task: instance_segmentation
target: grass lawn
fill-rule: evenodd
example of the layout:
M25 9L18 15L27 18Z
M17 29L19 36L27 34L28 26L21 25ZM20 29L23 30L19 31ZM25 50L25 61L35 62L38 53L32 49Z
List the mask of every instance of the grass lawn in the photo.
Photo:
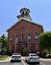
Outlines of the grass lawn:
M2 58L0 55L0 60L5 60L10 56L6 55L2 55Z

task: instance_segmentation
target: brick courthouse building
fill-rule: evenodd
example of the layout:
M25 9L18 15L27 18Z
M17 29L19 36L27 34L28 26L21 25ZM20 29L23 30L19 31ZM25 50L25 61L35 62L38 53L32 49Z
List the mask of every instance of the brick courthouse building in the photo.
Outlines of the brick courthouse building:
M38 38L41 32L42 34L43 30L43 29L42 25L32 22L32 21L31 17L29 13L30 13L29 9L25 8L22 8L20 11L20 15L17 16L18 20L16 23L17 24L15 24L10 28L7 30L8 34L8 51L11 52L22 52L24 48L26 48L31 52L39 51L39 39Z

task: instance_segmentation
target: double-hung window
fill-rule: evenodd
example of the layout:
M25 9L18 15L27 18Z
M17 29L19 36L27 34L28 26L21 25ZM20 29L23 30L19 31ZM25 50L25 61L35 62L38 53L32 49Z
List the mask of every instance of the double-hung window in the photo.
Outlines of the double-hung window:
M35 43L38 43L38 32L35 32Z
M31 41L30 32L28 32L28 43L32 42Z
M12 42L12 35L10 35L10 45Z

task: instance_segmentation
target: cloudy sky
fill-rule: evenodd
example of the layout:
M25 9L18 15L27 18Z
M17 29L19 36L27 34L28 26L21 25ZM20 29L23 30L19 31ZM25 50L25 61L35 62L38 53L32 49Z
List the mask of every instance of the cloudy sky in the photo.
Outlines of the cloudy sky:
M0 36L4 33L6 36L7 34L6 30L9 28L19 20L15 17L21 13L19 12L21 8L25 8L24 7L29 9L30 10L30 14L32 18L32 21L39 24L43 25L45 33L46 31L50 31L51 29L51 0L0 0Z

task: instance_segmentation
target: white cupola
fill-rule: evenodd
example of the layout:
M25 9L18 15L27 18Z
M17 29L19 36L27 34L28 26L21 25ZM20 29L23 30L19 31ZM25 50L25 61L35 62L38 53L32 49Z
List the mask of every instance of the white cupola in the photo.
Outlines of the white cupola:
M24 19L29 21L33 21L32 20L29 14L30 12L30 10L26 8L22 8L20 11L20 15L17 16L18 20Z

